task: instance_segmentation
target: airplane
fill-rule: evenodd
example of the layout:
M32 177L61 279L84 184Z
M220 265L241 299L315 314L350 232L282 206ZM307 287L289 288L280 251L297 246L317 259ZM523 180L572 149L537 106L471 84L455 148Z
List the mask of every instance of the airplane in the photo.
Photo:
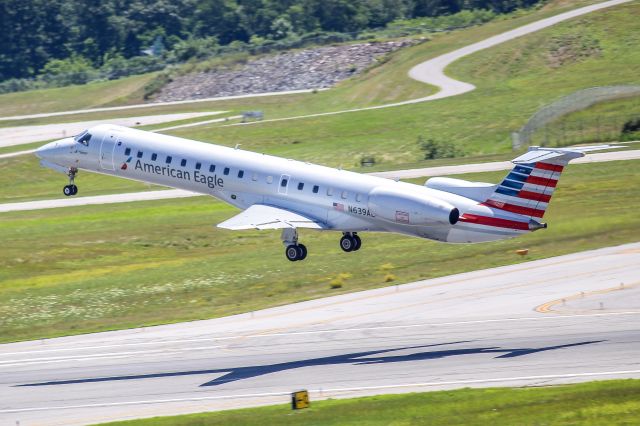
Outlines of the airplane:
M358 251L363 244L359 232L392 232L449 243L473 243L499 240L517 236L548 227L542 219L564 167L573 159L584 156L587 151L614 148L608 145L566 148L530 147L529 151L513 160L514 166L501 183L496 184L441 177L429 178L423 186L243 150L108 124L100 124L77 135L49 143L34 152L41 160L41 165L66 174L70 183L62 188L65 196L74 196L79 192L75 180L79 170L88 171L187 190L212 196L244 211L216 226L232 230L259 229L280 229L286 257L290 261L304 260L307 256L307 247L299 241L298 229L304 228L342 232L340 247L344 252Z

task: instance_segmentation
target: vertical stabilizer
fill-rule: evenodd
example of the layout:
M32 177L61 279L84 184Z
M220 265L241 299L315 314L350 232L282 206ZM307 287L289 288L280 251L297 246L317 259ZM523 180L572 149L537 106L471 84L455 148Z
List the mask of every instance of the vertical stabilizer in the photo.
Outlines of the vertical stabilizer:
M576 148L569 149L557 148L530 147L528 152L513 160L514 167L498 186L492 195L483 203L493 208L527 216L533 219L539 219L543 217L556 187L561 174L564 168L571 160L584 156L586 151L594 149ZM598 149L610 148L606 146Z

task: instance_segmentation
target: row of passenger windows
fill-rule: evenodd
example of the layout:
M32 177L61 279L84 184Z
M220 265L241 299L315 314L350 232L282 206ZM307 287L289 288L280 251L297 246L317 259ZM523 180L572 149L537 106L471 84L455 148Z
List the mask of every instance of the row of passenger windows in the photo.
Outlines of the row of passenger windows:
M282 179L280 183L281 187L285 188L288 184L288 179ZM299 182L297 186L298 190L302 191L305 186L305 182ZM211 164L208 169L210 173L214 173L216 169L216 165ZM320 189L318 185L313 185L312 190L314 194L318 193ZM327 187L327 196L333 196L333 188ZM266 182L270 184L273 183L273 176L266 176ZM195 167L196 170L201 170L202 166L202 162L196 162ZM223 173L225 176L230 174L230 168L225 166ZM181 167L185 167L187 164L187 159L181 159L180 163ZM244 170L239 170L237 175L239 179L244 177ZM348 198L348 191L342 191L341 198L346 199ZM361 194L355 194L355 200L359 203L362 199ZM158 154L152 152L151 159L153 161L157 161ZM165 162L167 164L172 164L172 156L167 156ZM131 155L131 148L125 148L125 156ZM136 156L139 159L143 157L143 151L137 151ZM257 181L257 176L255 173L251 176L253 181Z
M165 161L166 164L171 164L173 160L172 156L166 156ZM187 163L187 159L180 159L180 167L186 167ZM151 161L157 161L159 155L153 152L151 156ZM202 170L202 163L196 161L195 168L197 170ZM209 172L211 173L215 172L216 166L212 164L209 167ZM131 148L125 148L125 156L131 155ZM137 151L136 156L139 159L143 157L143 151ZM222 173L229 176L230 170L227 166ZM241 170L238 174L238 178L242 178L245 172Z

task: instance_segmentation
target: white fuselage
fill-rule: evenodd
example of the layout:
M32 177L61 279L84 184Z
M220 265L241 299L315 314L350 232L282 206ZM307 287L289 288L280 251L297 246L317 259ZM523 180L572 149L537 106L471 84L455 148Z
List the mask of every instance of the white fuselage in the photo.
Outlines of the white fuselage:
M263 204L297 212L325 224L324 229L348 232L369 231L397 232L414 236L449 242L472 242L489 241L519 235L527 231L505 229L447 220L452 207L462 215L469 212L490 216L505 215L470 198L417 185L261 154L154 133L112 125L99 125L88 130L92 137L87 144L60 144L53 162L60 166L69 167L192 191L212 196L244 210L255 204ZM429 215L421 218L418 203L428 203Z

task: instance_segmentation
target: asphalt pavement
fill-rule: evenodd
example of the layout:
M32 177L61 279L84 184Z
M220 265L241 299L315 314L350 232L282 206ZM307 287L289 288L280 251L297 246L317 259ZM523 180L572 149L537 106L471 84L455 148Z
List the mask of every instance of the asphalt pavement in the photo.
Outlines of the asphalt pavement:
M310 389L311 400L467 387L506 386L534 386L616 378L640 378L640 243L626 245L315 300L218 319L19 343L0 345L0 425L79 425L111 420L202 411L288 402L291 390Z

